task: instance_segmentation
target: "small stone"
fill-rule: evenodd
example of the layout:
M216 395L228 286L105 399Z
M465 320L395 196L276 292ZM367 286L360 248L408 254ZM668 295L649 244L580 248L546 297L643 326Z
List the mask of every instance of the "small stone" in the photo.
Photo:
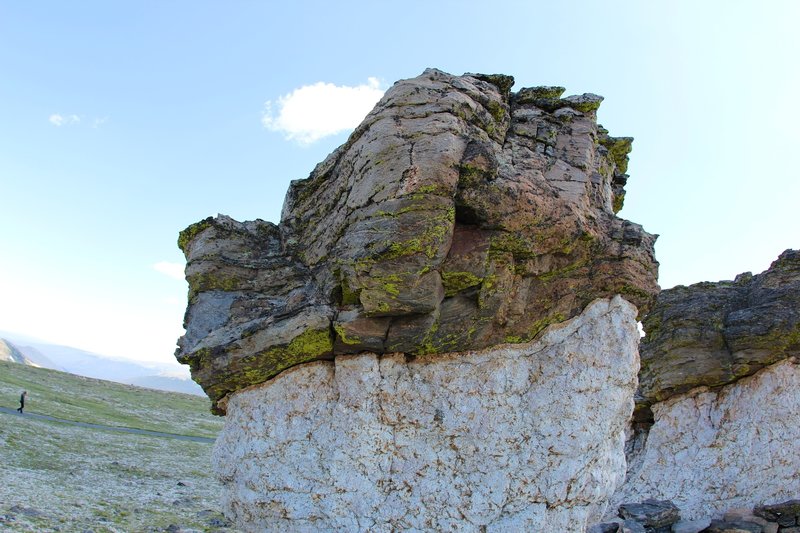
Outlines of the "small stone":
M635 520L648 528L655 529L670 525L680 520L680 514L678 509L672 501L648 499L640 503L629 503L620 505L618 514L621 518Z
M624 520L621 525L620 529L620 533L656 533L656 530L649 530L643 525L637 521L633 520Z
M22 506L18 505L13 505L9 510L9 512L14 513L21 514L28 517L39 517L44 516L44 513L36 509Z
M800 525L800 500L796 499L776 504L757 506L752 513L756 516L761 517L771 522L775 522L784 528Z
M681 520L672 525L672 533L698 533L709 527L711 523L711 519L707 519L703 520Z

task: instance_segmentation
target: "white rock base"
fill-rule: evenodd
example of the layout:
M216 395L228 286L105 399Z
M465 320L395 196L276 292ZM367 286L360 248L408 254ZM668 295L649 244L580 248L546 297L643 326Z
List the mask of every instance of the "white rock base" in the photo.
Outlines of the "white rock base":
M717 391L701 388L653 406L655 422L650 431L641 456L634 461L637 469L614 497L614 507L621 502L638 502L647 498L670 499L680 508L682 519L703 519L732 508L750 508L758 504L778 503L800 496L800 366L797 361L785 360Z
M580 316L551 329L537 342L472 352L428 356L407 360L402 354L339 356L335 362L317 362L295 367L267 383L234 394L228 405L226 425L215 446L214 464L224 487L224 511L245 531L396 531L401 530L583 532L587 522L597 521L625 472L624 433L632 409L638 366L636 308L621 298L594 301Z

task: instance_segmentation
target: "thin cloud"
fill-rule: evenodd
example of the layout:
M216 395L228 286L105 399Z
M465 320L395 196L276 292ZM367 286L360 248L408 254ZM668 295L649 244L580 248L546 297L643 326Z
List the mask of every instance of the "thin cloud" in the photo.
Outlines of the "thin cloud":
M262 120L263 127L283 134L286 139L305 145L311 144L325 137L353 129L360 123L382 96L384 92L378 79L370 77L366 84L355 86L338 86L331 83L320 82L298 88L286 95L279 97L276 102L266 101Z
M154 270L174 279L180 280L184 280L184 263L172 263L174 262L161 261L153 265Z
M49 122L55 126L60 127L64 125L68 125L77 124L81 121L80 117L74 114L68 115L64 115L56 113L49 116Z

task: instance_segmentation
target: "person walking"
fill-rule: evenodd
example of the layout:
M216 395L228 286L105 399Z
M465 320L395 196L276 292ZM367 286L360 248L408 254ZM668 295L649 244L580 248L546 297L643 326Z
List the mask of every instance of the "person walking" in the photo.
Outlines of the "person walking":
M22 414L25 404L25 400L27 395L27 391L23 391L21 395L19 400L20 404L20 406L17 410L18 412Z

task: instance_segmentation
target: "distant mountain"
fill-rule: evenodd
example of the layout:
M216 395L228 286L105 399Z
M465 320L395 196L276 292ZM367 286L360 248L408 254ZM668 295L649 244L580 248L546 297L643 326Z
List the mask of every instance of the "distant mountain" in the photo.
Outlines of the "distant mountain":
M123 381L123 383L148 388L166 391L179 392L202 396L206 395L200 386L192 380L162 375L150 375Z
M56 364L37 349L31 346L24 346L19 344L15 344L16 347L26 358L37 366L57 370L64 370L63 368Z
M27 365L34 366L33 362L29 359L12 343L0 337L0 360L14 362Z
M188 393L203 396L205 392L188 377L188 372L183 366L179 372L185 375L177 376L175 365L141 363L94 353L72 347L41 342L26 336L0 331L4 338L0 346L0 360L8 360L36 366L42 366L82 376L162 390Z

